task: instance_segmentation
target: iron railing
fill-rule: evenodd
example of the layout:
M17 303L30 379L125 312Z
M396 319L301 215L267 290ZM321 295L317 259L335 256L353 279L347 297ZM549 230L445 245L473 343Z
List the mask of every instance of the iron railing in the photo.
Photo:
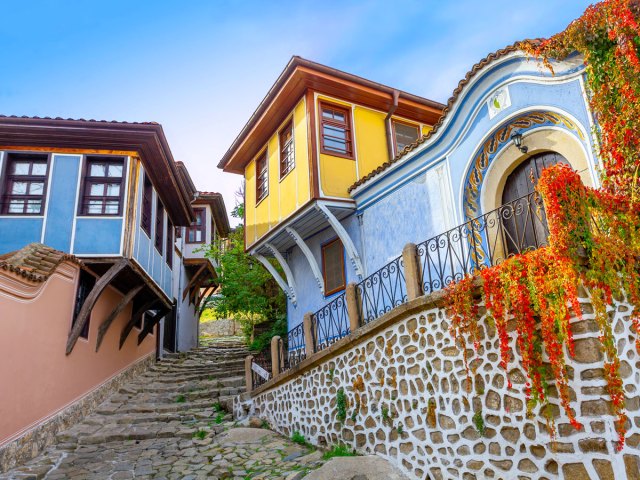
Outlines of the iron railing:
M306 348L304 330L303 324L301 323L288 332L286 340L281 339L281 343L279 353L282 357L279 363L281 373L297 365L306 358Z
M407 301L407 294L403 260L401 256L394 259L378 270L361 281L357 286L357 291L359 299L358 304L360 308L360 318L361 324L366 324L374 320Z
M253 354L253 359L252 363L254 363L258 365L268 372L270 378L272 373L272 364L271 353L269 349ZM268 381L268 379L265 379L252 369L251 371L252 381L252 389L255 389Z
M423 292L427 294L445 287L451 283L487 267L497 265L512 256L547 245L548 235L548 228L541 198L536 191L517 199L417 245L422 272Z
M314 352L322 350L350 333L350 325L347 310L345 292L343 292L326 305L311 315Z

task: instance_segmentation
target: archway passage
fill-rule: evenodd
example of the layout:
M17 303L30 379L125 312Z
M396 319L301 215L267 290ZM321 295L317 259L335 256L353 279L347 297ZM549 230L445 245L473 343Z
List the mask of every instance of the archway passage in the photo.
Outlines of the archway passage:
M548 233L547 221L544 211L536 200L535 187L544 169L557 164L570 164L560 153L548 151L530 156L517 166L507 178L502 195L502 206L501 216L504 227L504 235L506 248L508 255L518 254L547 244Z

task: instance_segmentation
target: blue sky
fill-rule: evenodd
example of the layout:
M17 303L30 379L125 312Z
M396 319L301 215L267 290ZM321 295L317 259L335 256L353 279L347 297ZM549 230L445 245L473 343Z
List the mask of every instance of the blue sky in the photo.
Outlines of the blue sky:
M487 54L523 38L546 37L561 30L591 3L583 0L538 0L530 3L502 0L288 1L245 1L19 0L4 0L0 25L0 114L135 121L157 121L163 125L175 158L186 163L198 189L223 192L228 209L233 207L240 177L219 172L215 166L293 54L297 55L444 103L469 67Z

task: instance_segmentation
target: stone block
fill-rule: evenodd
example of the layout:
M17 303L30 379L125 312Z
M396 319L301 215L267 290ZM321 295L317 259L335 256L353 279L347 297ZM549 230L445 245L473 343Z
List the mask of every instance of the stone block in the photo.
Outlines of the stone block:
M518 469L521 471L529 473L534 473L538 471L538 469L536 465L529 459L526 458L521 460L518 464Z
M610 402L602 399L598 400L583 401L580 406L581 406L581 412L583 416L593 416L598 417L611 414L611 409Z
M602 453L608 453L607 445L605 440L601 438L588 438L579 440L578 444L581 451L585 453L595 452Z
M587 471L585 467L582 463L570 463L562 466L562 470L564 478L564 480L585 480L590 479Z
M499 431L503 438L512 443L516 443L519 440L520 436L520 432L517 428L511 427L504 427Z
M625 454L623 458L624 458L624 462L627 476L627 480L640 480L640 458L636 455Z
M599 480L616 480L614 474L611 464L608 460L603 460L595 459L592 463L599 477Z
M574 340L575 352L574 360L580 363L593 363L602 361L603 357L602 348L600 341L597 338L590 337Z

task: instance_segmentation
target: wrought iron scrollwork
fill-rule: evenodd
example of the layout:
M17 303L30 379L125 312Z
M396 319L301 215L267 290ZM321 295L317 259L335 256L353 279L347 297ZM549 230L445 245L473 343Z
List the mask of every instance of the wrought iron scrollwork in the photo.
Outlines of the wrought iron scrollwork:
M359 298L360 314L361 322L364 324L368 323L407 301L406 281L404 274L404 264L401 256L399 256L371 275L367 277L357 285L357 290Z
M343 292L322 308L315 312L312 316L312 330L314 346L314 351L322 350L350 333L350 326L346 304L346 294Z

